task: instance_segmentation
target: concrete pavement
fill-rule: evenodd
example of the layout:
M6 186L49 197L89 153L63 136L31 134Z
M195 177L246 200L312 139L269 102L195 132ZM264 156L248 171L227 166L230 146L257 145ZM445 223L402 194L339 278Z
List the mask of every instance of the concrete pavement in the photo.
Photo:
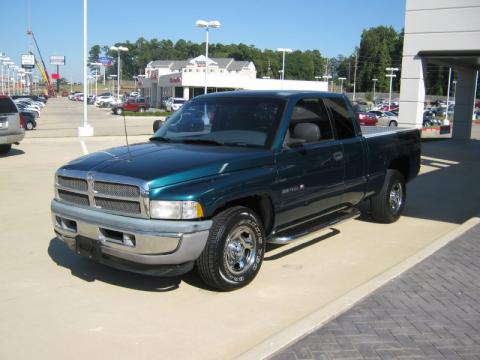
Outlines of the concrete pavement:
M258 277L248 287L232 293L219 293L206 290L195 272L179 278L164 279L142 276L111 269L76 256L54 237L48 206L53 195L53 173L59 165L84 154L78 138L36 138L30 135L7 157L0 158L0 220L0 232L2 240L0 283L0 357L11 359L40 358L112 358L223 359L236 357L294 323L411 256L480 211L479 191L475 191L480 173L478 162L480 151L479 143L425 142L421 176L409 185L405 215L395 224L385 225L359 220L348 222L328 231L313 234L299 242L285 247L270 248ZM81 108L48 115L50 101L40 120L51 126L49 135L66 128L66 136L73 135L81 118L78 114ZM84 139L88 152L125 144L124 136L107 136ZM148 135L131 137L131 142L147 140ZM145 123L137 130L150 134ZM116 122L114 132L122 129ZM101 131L110 132L109 125Z

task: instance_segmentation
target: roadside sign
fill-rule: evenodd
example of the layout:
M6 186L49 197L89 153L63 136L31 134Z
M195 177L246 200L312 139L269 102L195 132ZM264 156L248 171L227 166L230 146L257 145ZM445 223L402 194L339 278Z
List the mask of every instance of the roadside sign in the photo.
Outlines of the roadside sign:
M65 56L59 55L52 55L54 56L50 56L50 64L53 65L65 65Z
M52 73L51 76L51 78L55 80L59 79L59 74L57 73Z
M21 57L21 64L22 68L27 69L33 69L35 66L35 58L33 54L22 54Z
M98 62L102 64L104 66L111 66L113 63L113 58L109 56L101 56L98 58Z

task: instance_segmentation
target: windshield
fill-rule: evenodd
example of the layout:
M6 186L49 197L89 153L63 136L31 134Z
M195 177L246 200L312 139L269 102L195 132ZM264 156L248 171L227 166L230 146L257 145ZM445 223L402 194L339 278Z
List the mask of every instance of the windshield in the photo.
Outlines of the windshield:
M286 102L282 99L262 98L214 98L187 102L179 111L175 112L153 136L151 140L158 140L178 142L197 142L201 144L209 144L269 148L273 141Z

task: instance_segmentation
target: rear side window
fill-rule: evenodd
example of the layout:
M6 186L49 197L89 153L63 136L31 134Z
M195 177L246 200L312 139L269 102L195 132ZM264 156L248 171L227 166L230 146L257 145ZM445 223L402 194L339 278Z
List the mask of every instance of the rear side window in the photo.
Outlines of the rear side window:
M356 136L355 128L353 122L354 118L352 117L354 116L347 106L343 98L325 98L324 101L327 107L329 107L331 111L337 132L338 139L344 139L351 138Z
M332 127L328 115L326 108L322 100L317 98L312 98L310 99L302 99L298 101L293 110L289 129L291 136L295 137L295 128L297 124L304 123L312 123L317 125L320 131L320 135L317 141L333 139Z
M9 98L0 98L0 114L11 113L16 113L18 112L16 107L12 100Z

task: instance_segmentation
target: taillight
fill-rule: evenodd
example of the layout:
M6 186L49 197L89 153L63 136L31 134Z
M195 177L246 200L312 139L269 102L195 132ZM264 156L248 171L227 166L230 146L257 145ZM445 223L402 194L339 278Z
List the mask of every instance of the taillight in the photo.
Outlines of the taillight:
M20 128L26 129L25 128L26 124L25 119L23 115L24 114L19 113L20 123Z

